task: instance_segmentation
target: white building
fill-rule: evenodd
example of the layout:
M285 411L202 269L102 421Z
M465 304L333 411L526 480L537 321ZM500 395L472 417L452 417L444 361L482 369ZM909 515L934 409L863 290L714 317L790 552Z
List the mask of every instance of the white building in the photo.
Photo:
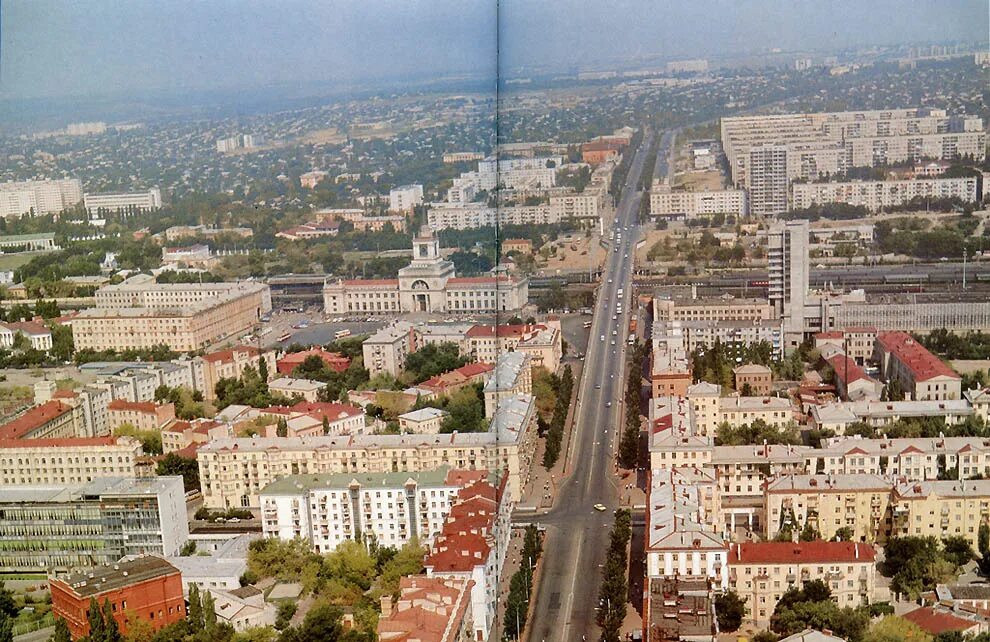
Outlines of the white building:
M777 314L782 319L785 336L785 351L795 347L802 342L805 328L805 306L809 288L809 226L808 221L801 220L774 225L768 234L769 299Z
M153 211L162 207L161 189L154 187L145 192L121 193L88 193L84 195L84 206L90 214L109 212L123 212L127 213Z
M373 538L379 545L399 548L415 538L423 545L429 546L441 530L460 487L456 475L448 466L431 471L387 473L302 475L289 476L267 485L260 493L263 532L266 537L276 537L287 541L295 539L306 539L317 554L330 552L346 540L364 541L361 538Z
M668 184L658 184L653 187L650 194L650 211L652 216L695 218L699 216L709 216L720 213L733 215L740 217L746 215L746 199L744 190L726 190L690 192L684 191L670 191Z
M7 217L27 214L42 215L60 212L79 203L83 198L81 182L77 179L62 179L58 180L43 180L0 183L0 216Z
M949 198L957 198L964 202L978 202L977 177L962 177L960 178L930 178L906 180L834 182L820 183L793 183L792 188L792 209L805 209L815 205L839 203L866 207L869 211L877 211L883 208L905 204L916 198L936 199Z
M423 203L423 186L419 184L411 184L394 188L390 190L389 199L389 210L398 212L412 213L414 207Z

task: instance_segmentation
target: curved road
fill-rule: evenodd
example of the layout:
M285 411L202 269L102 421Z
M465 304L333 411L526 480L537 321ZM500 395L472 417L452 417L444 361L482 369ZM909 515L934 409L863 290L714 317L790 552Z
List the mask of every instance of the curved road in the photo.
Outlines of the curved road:
M593 323L580 386L565 481L561 482L553 509L545 513L531 514L531 519L547 527L547 538L535 603L530 608L529 642L571 642L582 639L595 640L600 636L595 622L598 591L613 511L620 503L614 472L614 451L622 424L620 404L624 390L624 359L630 308L636 304L630 293L633 249L638 237L637 217L642 196L636 189L653 136L649 131L634 156L616 213L614 246L608 255L594 310ZM661 137L660 154L666 154L673 134L667 132ZM599 513L592 508L598 502L610 509ZM616 315L616 304L622 300L624 314ZM624 291L621 300L618 295L620 288Z

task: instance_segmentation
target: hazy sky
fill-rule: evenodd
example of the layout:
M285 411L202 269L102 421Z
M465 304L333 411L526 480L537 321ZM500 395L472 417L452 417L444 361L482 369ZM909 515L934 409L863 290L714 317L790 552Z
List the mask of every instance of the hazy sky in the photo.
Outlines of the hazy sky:
M0 6L0 98L116 93L124 91L251 87L274 84L392 78L466 73L495 74L496 0L3 0ZM602 59L652 54L691 58L763 46L793 49L930 40L986 40L988 31L988 0L723 0L499 0L501 62L508 67L549 64L554 67L589 64Z

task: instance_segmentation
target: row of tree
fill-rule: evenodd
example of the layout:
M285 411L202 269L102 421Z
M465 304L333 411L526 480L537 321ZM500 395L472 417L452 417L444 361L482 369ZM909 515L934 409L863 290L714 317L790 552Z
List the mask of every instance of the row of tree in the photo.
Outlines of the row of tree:
M632 469L637 467L640 451L640 432L641 424L640 415L642 380L642 366L646 357L648 350L644 344L637 342L633 348L629 351L627 381L625 396L625 405L626 413L625 424L619 446L618 457L619 465L627 469Z
M531 524L526 527L520 561L520 568L511 576L504 620L504 638L514 640L518 639L525 628L533 585L533 576L542 552L542 545L541 536L536 525Z
M628 597L628 584L627 577L628 553L627 549L631 536L631 515L628 510L620 509L615 512L614 524L610 534L609 547L603 571L602 581L599 592L599 604L597 610L597 623L601 629L604 642L618 642L621 628L626 614L626 604Z
M567 415L570 407L574 383L573 373L569 364L564 369L559 381L555 406L551 420L548 426L540 426L546 437L543 464L546 469L552 468L560 457Z

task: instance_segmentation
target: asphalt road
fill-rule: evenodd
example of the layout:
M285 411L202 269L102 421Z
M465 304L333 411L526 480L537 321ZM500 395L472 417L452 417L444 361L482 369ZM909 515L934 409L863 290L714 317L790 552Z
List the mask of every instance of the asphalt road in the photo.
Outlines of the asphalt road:
M648 134L636 152L616 213L616 238L605 264L605 270L594 309L593 324L579 391L577 410L566 480L561 483L554 506L548 513L530 517L547 527L547 538L535 603L530 607L529 642L571 642L582 639L595 640L600 636L595 622L598 592L613 510L619 506L619 495L614 474L614 451L621 426L620 404L624 388L624 358L630 309L636 303L630 300L632 250L638 236L637 216L642 195L636 189L653 135ZM598 502L609 509L600 513L592 507ZM669 144L671 135L665 133L660 142ZM622 314L615 313L619 301L624 305Z

